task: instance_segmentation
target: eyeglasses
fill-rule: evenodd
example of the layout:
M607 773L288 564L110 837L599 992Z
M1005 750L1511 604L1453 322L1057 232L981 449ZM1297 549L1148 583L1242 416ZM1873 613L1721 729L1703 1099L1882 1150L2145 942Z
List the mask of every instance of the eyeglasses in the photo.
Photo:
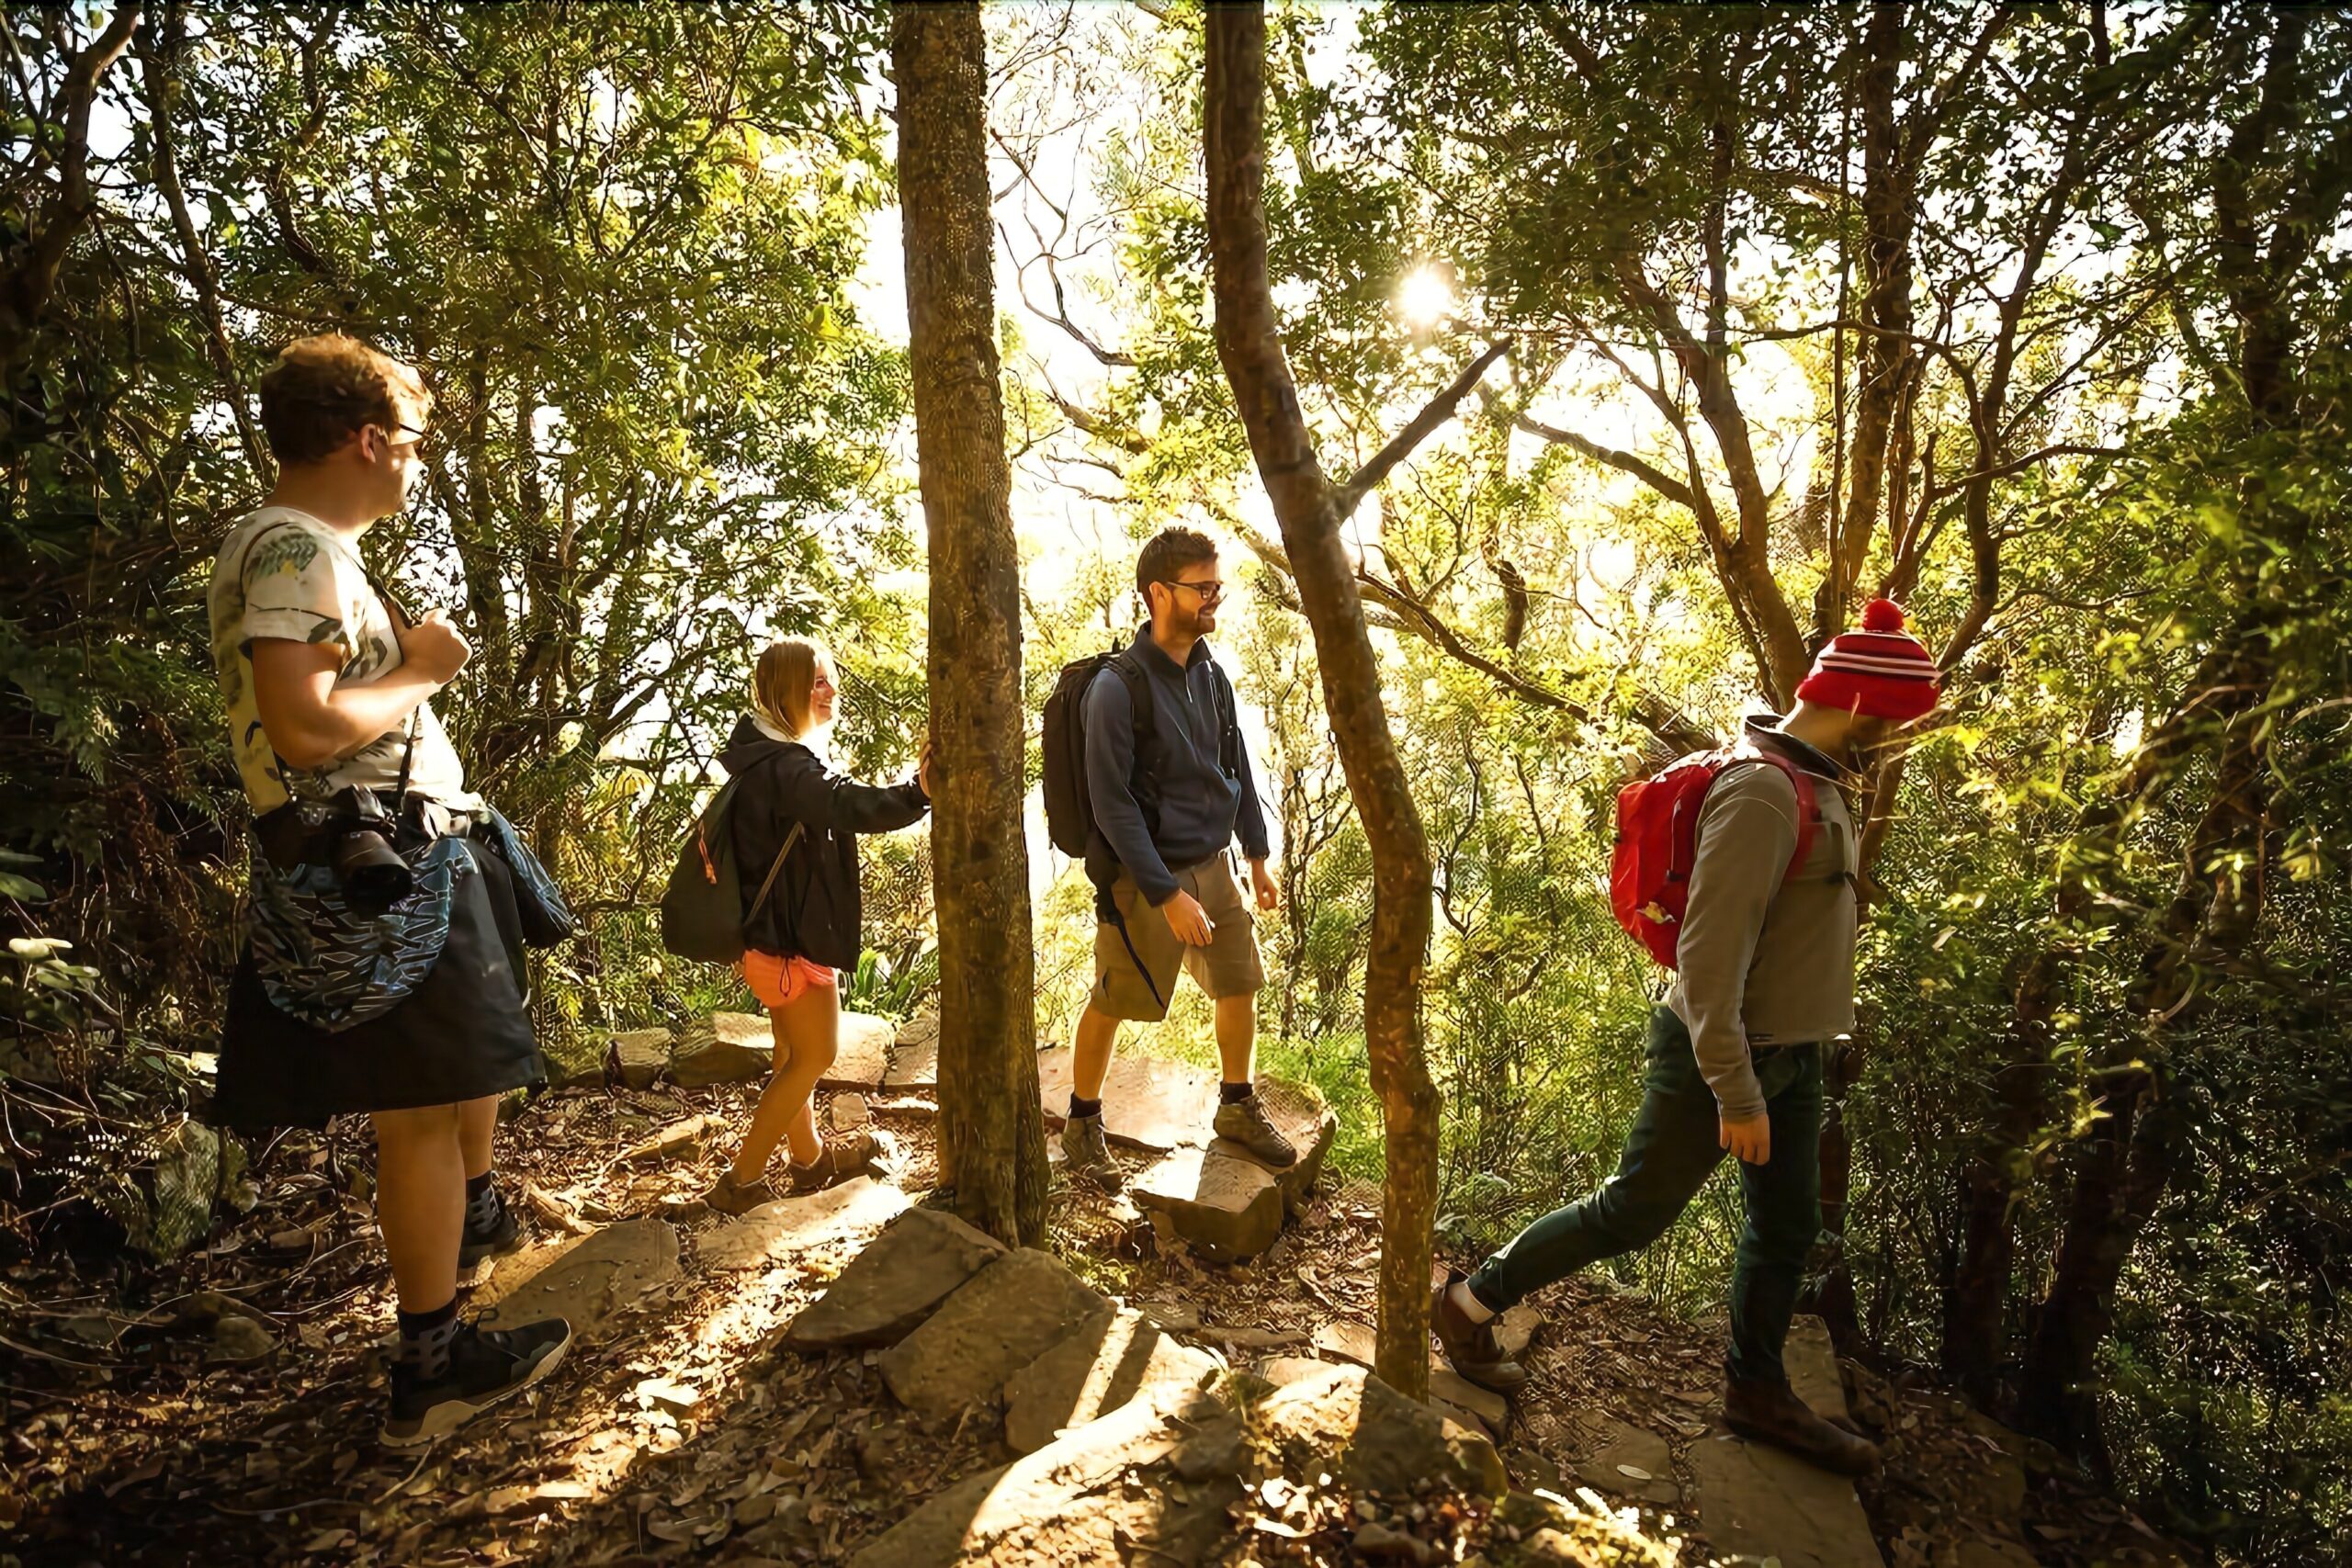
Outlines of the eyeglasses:
M1163 585L1175 589L1187 589L1198 594L1204 606L1212 606L1220 602L1228 588L1223 581L1194 582L1173 580L1159 580Z
M401 422L395 421L391 432L413 437L413 443L400 443L390 440L388 433L387 446L419 444L425 438L426 432Z

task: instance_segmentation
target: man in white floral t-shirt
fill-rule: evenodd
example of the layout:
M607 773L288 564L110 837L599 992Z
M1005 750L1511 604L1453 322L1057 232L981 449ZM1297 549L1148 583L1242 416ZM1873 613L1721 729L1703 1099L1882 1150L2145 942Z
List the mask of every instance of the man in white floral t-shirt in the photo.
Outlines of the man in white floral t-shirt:
M547 1374L570 1343L561 1318L494 1331L457 1317L459 1278L517 1244L519 1227L490 1175L497 1096L544 1078L529 1019L521 946L533 908L561 902L502 819L473 794L430 699L467 665L469 644L437 609L412 621L370 577L358 544L372 524L401 511L417 479L432 399L414 370L353 339L327 334L291 344L259 383L262 420L281 474L266 502L231 529L216 564L209 596L211 637L237 761L256 821L252 914L224 1026L215 1114L232 1126L319 1124L334 1114L368 1112L378 1141L377 1211L399 1298L400 1343L383 1439L393 1447L419 1447ZM351 874L352 845L380 835L376 869L395 873L390 899Z

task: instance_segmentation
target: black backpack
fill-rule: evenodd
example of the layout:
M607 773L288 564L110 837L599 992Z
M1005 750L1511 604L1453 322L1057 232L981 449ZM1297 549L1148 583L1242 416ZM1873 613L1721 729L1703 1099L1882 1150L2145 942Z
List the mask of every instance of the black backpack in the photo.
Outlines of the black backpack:
M705 809L681 849L659 906L662 946L673 954L698 961L730 964L741 960L746 949L743 931L769 897L788 853L802 835L803 824L794 822L751 904L745 906L729 818L738 791L750 771L729 780Z
M1158 817L1156 795L1146 771L1147 750L1156 735L1154 700L1148 678L1129 649L1118 649L1080 659L1064 666L1045 705L1042 738L1044 805L1050 840L1063 854L1093 862L1089 844L1098 836L1086 774L1084 701L1097 676L1106 668L1114 671L1128 688L1135 740L1135 772L1130 779L1148 827L1157 835ZM1239 740L1235 700L1230 684L1219 669L1216 683L1221 706L1220 765L1229 777L1238 773Z

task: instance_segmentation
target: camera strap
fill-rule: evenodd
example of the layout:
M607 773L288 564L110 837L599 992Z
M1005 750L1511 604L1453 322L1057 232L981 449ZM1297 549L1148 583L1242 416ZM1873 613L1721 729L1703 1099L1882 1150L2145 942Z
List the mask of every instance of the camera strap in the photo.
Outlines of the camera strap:
M411 713L395 791L395 816L404 812L415 749L420 733L424 703L421 701ZM397 633L414 624L370 570L367 575L371 589L376 592Z

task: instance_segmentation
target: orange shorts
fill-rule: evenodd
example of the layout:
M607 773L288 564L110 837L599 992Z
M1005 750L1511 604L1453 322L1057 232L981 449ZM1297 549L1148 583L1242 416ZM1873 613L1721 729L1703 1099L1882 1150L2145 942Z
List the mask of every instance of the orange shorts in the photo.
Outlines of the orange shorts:
M797 955L787 957L747 950L739 968L759 1003L770 1009L778 1009L796 1001L812 987L836 987L836 971Z

